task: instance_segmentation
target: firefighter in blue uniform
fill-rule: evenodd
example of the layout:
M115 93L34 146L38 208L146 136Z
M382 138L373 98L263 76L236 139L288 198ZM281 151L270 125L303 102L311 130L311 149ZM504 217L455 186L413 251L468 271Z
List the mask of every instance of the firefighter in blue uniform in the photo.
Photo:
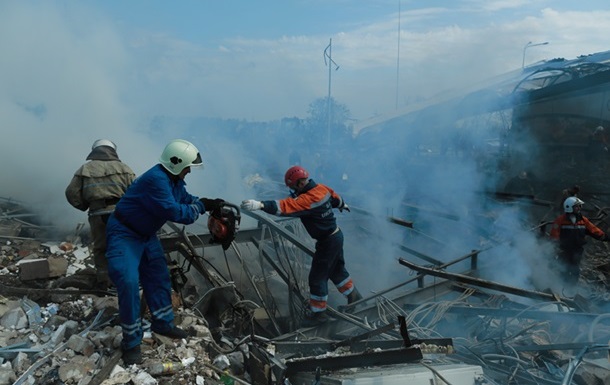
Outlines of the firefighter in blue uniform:
M134 181L117 204L114 212L110 217L107 224L107 257L110 277L117 289L119 304L119 313L123 337L122 342L123 360L126 365L142 363L140 346L143 334L140 304L139 286L142 286L143 294L151 314L151 328L153 332L173 338L185 338L189 335L174 324L174 315L171 300L171 282L164 251L156 234L167 221L188 224L194 223L200 215L218 207L223 201L219 199L197 198L186 191L184 178L191 171L191 167L202 166L202 161L198 149L188 141L178 139L170 142L165 148L160 158L160 162L140 176Z
M285 174L285 184L294 192L291 197L275 201L271 200L267 201L243 200L241 207L247 210L262 210L270 214L282 216L299 217L309 235L316 240L315 252L308 278L310 291L309 308L305 313L301 326L305 327L318 325L329 320L326 312L328 295L328 280L330 279L350 303L354 302L362 298L354 286L353 282L345 266L343 250L343 233L337 225L332 209L349 210L342 198L329 187L322 184L318 184L309 178L309 173L301 166L292 166Z

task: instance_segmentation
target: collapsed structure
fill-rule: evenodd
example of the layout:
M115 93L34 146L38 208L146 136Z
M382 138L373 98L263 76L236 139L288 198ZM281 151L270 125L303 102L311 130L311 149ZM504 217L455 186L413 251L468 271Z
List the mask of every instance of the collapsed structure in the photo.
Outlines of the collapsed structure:
M479 266L499 240L489 239L487 246L445 262L405 244L396 244L395 270L404 281L365 294L365 298L347 307L337 293L329 301L332 320L316 328L298 329L307 291L306 274L313 250L299 222L292 219L276 221L265 214L243 212L256 221L257 226L240 229L229 249L210 242L212 234L190 234L187 229L169 225L162 239L171 268L179 319L194 338L186 344L146 339L144 371L161 384L195 383L197 376L211 381L230 378L238 383L265 384L368 384L372 383L523 384L603 384L610 374L608 362L608 317L600 310L606 300L604 282L587 282L601 291L568 297L556 292L514 287L480 277ZM113 296L86 287L81 274L27 278L27 269L17 268L27 261L13 254L12 261L7 264L8 244L19 244L22 251L30 241L39 247L31 251L47 263L52 257L72 261L80 248L62 250L61 243L37 242L7 232L7 225L0 236L6 242L3 253L8 270L2 276L2 296L18 298L28 323L12 330L24 332L19 342L10 341L0 351L1 359L14 365L16 383L99 383L113 376L111 370L120 360L118 345L98 341L100 331L112 325L114 306L102 307L98 315L91 309L73 312L72 336L63 341L55 332L67 329L48 313L44 300L96 297L91 303ZM346 233L381 239L389 234L377 231L380 220L409 234L412 241L428 235L416 232L417 223L391 216L378 218L355 206L355 215L341 224ZM55 360L67 349L74 349L56 369L80 356L91 357L97 351L99 361L84 372L88 382L69 377L49 377ZM590 277L599 277L600 250L592 245L587 263ZM457 223L465 218L412 206L422 216L444 217ZM182 368L176 372L158 359L161 345L161 357ZM116 327L111 339L117 340L121 329ZM28 309L38 309L34 319ZM138 382L134 371L130 381ZM97 341L90 347L87 338ZM78 258L66 265L77 265ZM30 299L42 300L40 306ZM512 201L503 204L526 204Z
M299 328L307 291L307 274L314 246L297 219L272 218L263 213L241 212L241 225L232 243L214 244L215 235L168 223L161 237L170 268L179 322L193 338L175 343L149 333L145 339L145 365L119 373L113 372L119 360L113 293L86 286L87 245L78 242L81 225L69 239L45 239L45 225L29 220L37 216L12 199L1 200L0 238L3 242L0 281L4 307L0 316L0 383L119 383L154 384L204 383L289 384L600 384L609 382L607 286L609 269L606 244L588 243L580 287L569 287L559 280L546 227L558 211L557 197L564 186L581 185L588 217L607 230L607 182L599 177L606 162L585 163L582 154L590 149L590 133L609 122L606 89L610 82L606 52L569 61L557 60L530 67L460 97L449 97L358 130L365 146L374 146L379 137L394 138L394 147L414 149L401 162L404 179L381 175L387 179L417 183L426 194L405 194L389 208L346 193L352 212L338 221L346 236L345 253L364 298L348 306L336 291L329 294L330 321L315 328ZM407 181L408 174L431 173L433 168L450 168L463 161L486 178L469 192L458 191L468 200L444 202L434 196L436 185L424 185L425 178ZM466 134L482 131L494 140L473 143ZM281 191L262 191L265 183L258 185L259 192L277 196ZM417 136L409 135L422 125L429 129ZM439 133L457 133L453 138Z

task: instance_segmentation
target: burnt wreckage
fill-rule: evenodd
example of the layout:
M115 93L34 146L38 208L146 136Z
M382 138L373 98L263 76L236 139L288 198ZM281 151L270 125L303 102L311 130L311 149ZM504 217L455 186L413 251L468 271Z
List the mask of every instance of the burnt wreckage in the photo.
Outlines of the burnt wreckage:
M599 166L607 161L600 152L604 146L597 146L599 141L606 142L610 132L610 51L581 56L574 60L556 59L542 62L499 76L471 89L452 93L444 93L435 98L408 106L390 116L359 122L354 126L363 146L377 147L388 138L392 138L394 145L419 153L426 151L442 155L449 153L467 153L478 160L480 166L492 174L501 171L502 178L496 180L501 186L525 169L538 179L538 183L553 191L575 182L588 185L591 191L603 191L599 178L605 168ZM605 127L603 136L594 135L598 126Z
M230 249L216 256L202 246L200 259L189 236L165 241L168 250L174 249L185 264L206 278L197 279L197 309L215 321L217 337L250 334L249 374L253 383L334 384L403 383L490 384L602 384L610 378L608 359L609 319L606 315L608 270L605 245L591 244L582 280L589 289L582 291L564 290L560 284L552 288L528 278L519 286L486 278L491 260L504 252L507 259L516 234L502 228L495 212L515 209L526 213L520 224L531 239L538 239L558 209L555 195L565 187L580 184L590 205L586 214L598 225L607 230L606 182L598 179L599 167L586 161L595 128L610 122L610 52L580 57L571 61L558 59L528 67L494 82L490 87L433 103L358 129L366 144L375 146L375 136L396 138L397 146L413 147L409 130L424 125L430 129L416 138L417 153L424 148L427 159L446 156L443 142L436 134L448 126L459 132L487 130L495 140L464 148L474 149L480 171L502 174L479 198L480 209L463 214L423 202L413 203L404 198L396 211L405 217L381 216L359 207L358 197L348 197L355 207L352 214L339 220L346 235L346 256L357 285L370 281L363 299L348 306L336 291L329 293L330 322L314 328L304 329L298 327L307 294L307 273L313 246L298 220L272 218L263 213L242 212L255 221L255 227L242 227ZM536 192L504 190L508 180L523 170L538 177ZM452 257L451 244L439 240L438 234L451 229L452 238L475 239L478 247ZM370 263L354 261L365 253ZM408 159L415 169L421 158ZM507 261L509 274L517 261ZM386 272L388 258L396 265Z
M347 306L341 297L330 300L331 321L318 327L304 329L298 327L307 292L306 276L308 261L313 251L299 222L294 219L275 221L264 214L245 212L260 223L258 227L240 231L231 247L225 253L216 253L204 246L199 254L194 241L206 243L204 238L183 236L164 238L165 249L175 251L189 271L198 271L204 279L192 276L197 291L195 307L211 322L212 332L219 341L248 335L249 353L248 369L253 384L283 383L304 384L318 383L347 384L391 383L503 384L508 383L537 384L590 383L610 375L608 368L607 318L593 301L579 296L565 297L557 293L520 288L477 277L479 261L485 258L486 249L476 250L444 263L425 253L401 244L392 245L404 256L396 259L396 270L403 268L404 281L369 294L359 301ZM356 215L341 225L347 233L358 232L371 238L383 239L387 234L380 233L366 210L356 209ZM402 228L413 228L417 225L395 217L377 218ZM428 213L437 216L443 213Z
M314 245L297 219L272 217L260 212L240 211L238 228L231 243L218 241L219 234L193 233L192 228L167 224L161 237L170 267L173 286L183 305L205 318L215 343L208 348L209 355L227 354L247 345L247 358L242 372L230 374L235 383L270 384L579 384L601 384L610 381L608 355L610 335L607 288L610 272L605 244L591 242L587 247L581 282L586 290L565 287L555 279L542 280L531 272L554 277L552 256L542 256L545 226L558 211L556 195L564 186L581 185L589 219L607 231L607 181L599 179L599 165L609 160L586 162L593 130L610 122L610 74L607 63L610 53L601 53L572 60L555 60L532 66L493 82L489 87L414 108L394 117L358 127L359 135L370 146L375 146L377 136L396 138L394 145L414 148L418 155L408 159L410 170L424 169L437 161L461 159L470 151L479 172L498 176L484 190L474 192L476 205L453 210L434 201L405 197L385 216L362 200L345 194L353 212L338 219L346 237L345 251L348 267L365 298L349 305L332 287L329 294L330 321L314 328L299 328L308 293L307 275ZM447 126L453 134L484 130L491 140L467 146L464 141L444 142ZM509 180L524 170L537 177L535 191L505 189ZM3 208L1 239L15 239L21 219ZM508 226L504 218L517 212L519 228ZM414 140L409 131L424 124L428 129ZM527 265L531 273L520 280L507 279L521 276L521 265ZM278 197L283 191L265 191Z

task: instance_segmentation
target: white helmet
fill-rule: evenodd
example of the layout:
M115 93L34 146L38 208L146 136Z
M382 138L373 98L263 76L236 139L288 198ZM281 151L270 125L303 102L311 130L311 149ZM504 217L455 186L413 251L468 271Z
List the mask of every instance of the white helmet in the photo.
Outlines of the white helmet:
M193 166L203 166L199 151L193 144L185 140L179 139L174 139L165 148L159 160L165 169L174 175L179 175L185 168Z
M586 203L577 197L571 196L573 197L569 197L564 201L564 205L563 203L565 213L571 213L574 211L573 208L575 206L580 206Z
M115 150L117 149L116 145L111 141L107 139L99 139L95 141L92 146L92 150L100 146L107 146L112 148Z

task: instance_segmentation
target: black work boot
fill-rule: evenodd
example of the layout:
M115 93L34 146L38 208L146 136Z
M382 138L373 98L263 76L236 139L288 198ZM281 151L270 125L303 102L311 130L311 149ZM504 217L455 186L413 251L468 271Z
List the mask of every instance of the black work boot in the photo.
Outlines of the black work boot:
M356 288L354 287L351 293L347 295L347 299L349 305L350 304L359 300L363 298L362 296Z
M316 312L311 311L310 309L306 309L303 318L301 322L301 327L312 327L320 325L328 321L329 317L326 311Z
M189 334L185 331L178 327L174 326L169 330L165 332L154 331L155 333L174 339L184 339L189 337Z
M143 360L141 352L140 345L138 345L130 349L123 349L122 352L122 358L125 366L126 365L127 366L135 364L140 364L144 361Z

